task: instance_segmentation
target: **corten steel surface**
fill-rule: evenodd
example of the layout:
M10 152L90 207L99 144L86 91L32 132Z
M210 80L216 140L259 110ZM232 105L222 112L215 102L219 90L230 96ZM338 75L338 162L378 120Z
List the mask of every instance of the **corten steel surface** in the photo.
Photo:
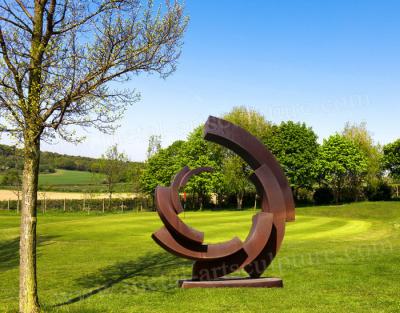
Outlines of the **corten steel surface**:
M283 283L281 279L277 278L260 278L256 279L244 278L228 278L224 279L218 279L210 281L202 281L184 280L180 280L178 283L181 288L187 288L185 289L194 288L239 288L250 287L255 288L253 287L260 288L279 288L283 287Z
M243 129L227 121L210 116L204 127L204 138L228 148L243 158L254 171L250 178L254 184L261 199L261 212L253 216L252 226L244 243L236 237L227 242L215 244L203 244L204 233L189 227L178 216L183 210L179 197L179 190L186 185L191 176L206 172L212 172L212 167L202 167L191 170L186 166L175 176L170 187L157 187L155 196L158 213L165 226L153 234L152 238L162 247L169 252L181 257L194 260L192 275L192 281L182 281L181 286L185 288L208 287L282 287L282 281L278 279L263 279L259 278L273 260L281 246L285 231L285 222L295 220L295 211L292 193L287 180L279 164L275 158L259 140ZM243 268L252 279L217 279Z

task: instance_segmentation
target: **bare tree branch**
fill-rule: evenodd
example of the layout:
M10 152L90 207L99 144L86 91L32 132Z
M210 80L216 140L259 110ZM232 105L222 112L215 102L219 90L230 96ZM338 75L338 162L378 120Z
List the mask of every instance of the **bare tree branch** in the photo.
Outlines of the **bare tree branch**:
M26 22L19 15L13 8L11 8L7 1L3 0L3 4L0 4L0 8L2 9L4 13L8 13L8 16L0 15L0 20L2 20L15 26L21 29L30 33L32 33L32 30ZM9 17L11 17L16 20L13 20Z
M32 16L29 12L25 6L22 2L21 0L15 0L26 15L31 21L33 21L33 17Z

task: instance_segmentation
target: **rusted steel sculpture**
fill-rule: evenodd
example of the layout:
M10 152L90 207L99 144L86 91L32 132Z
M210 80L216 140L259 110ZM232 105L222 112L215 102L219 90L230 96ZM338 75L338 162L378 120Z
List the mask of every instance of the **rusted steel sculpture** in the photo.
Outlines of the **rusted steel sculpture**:
M254 171L250 178L254 184L261 199L261 211L253 217L252 225L249 234L244 242L236 237L229 241L217 244L204 244L204 233L189 227L178 216L183 210L179 197L179 192L193 175L213 171L208 167L203 167L191 170L186 166L176 175L170 187L157 187L155 197L158 213L165 226L153 234L152 238L162 247L169 252L181 257L194 260L192 275L192 281L182 281L181 286L186 288L201 287L281 287L283 282L279 279L258 279L272 262L280 248L284 237L286 221L295 221L295 209L291 189L285 176L278 162L272 154L259 140L243 129L225 120L210 116L207 121L204 128L204 139L217 143L231 150L243 158ZM219 279L240 269L244 269L250 277L259 280L245 279Z

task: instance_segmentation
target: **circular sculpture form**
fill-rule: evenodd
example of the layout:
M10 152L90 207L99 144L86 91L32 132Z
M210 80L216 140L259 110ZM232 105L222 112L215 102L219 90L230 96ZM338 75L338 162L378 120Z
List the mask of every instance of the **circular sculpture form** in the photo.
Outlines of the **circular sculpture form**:
M243 158L254 171L250 178L254 184L261 199L261 211L253 217L252 225L249 234L244 242L236 237L229 241L217 244L203 244L204 234L186 225L177 215L183 211L179 198L179 189L185 186L191 176L204 172L210 172L213 168L203 167L191 170L186 166L176 175L170 187L157 187L155 196L157 211L165 226L153 234L152 238L162 247L169 252L181 257L194 260L192 280L180 282L180 286L185 288L204 287L282 287L282 282L259 278L271 263L279 250L284 237L286 221L295 221L295 209L292 193L287 180L279 164L273 155L259 140L243 129L225 120L210 116L204 127L204 139L217 143L231 150ZM240 269L244 269L250 277L257 280L246 279L238 280L221 280L221 278Z

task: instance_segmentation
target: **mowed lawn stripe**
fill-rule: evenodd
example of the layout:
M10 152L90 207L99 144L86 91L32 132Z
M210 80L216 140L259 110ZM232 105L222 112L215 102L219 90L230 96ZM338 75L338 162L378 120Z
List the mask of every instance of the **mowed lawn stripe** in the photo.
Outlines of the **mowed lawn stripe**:
M398 290L400 278L398 269L400 241L399 229L395 226L400 217L400 203L388 202L369 205L362 203L337 207L299 208L296 222L287 224L286 234L281 250L265 275L283 277L285 285L284 289L269 290L257 289L181 290L176 287L177 279L191 277L191 261L174 257L165 252L152 241L150 235L162 225L155 212L96 215L85 215L73 213L39 214L38 275L40 295L45 312L127 312L164 312L168 313L191 312L227 312L233 309L238 312L399 312ZM0 311L16 311L18 306L18 229L19 217L0 211L0 232L13 238L4 240L0 236ZM207 239L226 240L238 234L241 238L247 236L254 210L244 211L185 212L184 220L205 233ZM367 214L375 214L373 219ZM1 258L6 253L8 258Z

